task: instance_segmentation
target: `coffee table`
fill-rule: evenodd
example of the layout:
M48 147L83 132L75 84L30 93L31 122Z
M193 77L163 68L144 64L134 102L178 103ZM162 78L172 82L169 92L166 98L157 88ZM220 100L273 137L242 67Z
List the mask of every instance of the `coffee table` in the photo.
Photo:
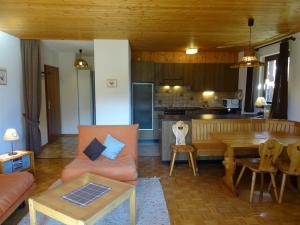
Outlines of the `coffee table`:
M54 188L29 198L30 225L37 225L36 214L37 211L54 219L68 225L84 225L93 224L126 200L130 198L130 221L131 225L135 225L135 187L132 185L88 173L86 173L74 179L65 182ZM62 196L67 194L84 185L91 182L111 187L111 191L106 193L86 206L82 207L62 198Z

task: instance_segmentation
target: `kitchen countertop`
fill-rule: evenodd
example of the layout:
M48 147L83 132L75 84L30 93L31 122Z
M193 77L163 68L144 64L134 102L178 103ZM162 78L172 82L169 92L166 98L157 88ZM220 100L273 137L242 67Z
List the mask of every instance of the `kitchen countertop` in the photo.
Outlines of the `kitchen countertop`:
M154 110L157 111L174 110L199 110L203 109L210 110L223 110L227 108L220 106L221 107L216 106L212 107L195 106L196 107L154 107Z
M159 118L160 120L165 121L176 121L180 120L185 121L189 121L193 119L239 119L252 118L256 116L254 115L250 115L232 114L226 114L222 115L210 114L202 114L195 116L177 115L160 115Z

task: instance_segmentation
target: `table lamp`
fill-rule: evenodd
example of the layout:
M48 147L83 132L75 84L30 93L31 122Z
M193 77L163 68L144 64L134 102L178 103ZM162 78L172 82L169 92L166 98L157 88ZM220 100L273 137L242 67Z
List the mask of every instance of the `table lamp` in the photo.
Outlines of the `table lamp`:
M264 97L259 97L256 99L255 106L258 108L263 109L265 107L266 103L266 101ZM259 113L258 111L258 115L264 116L262 115L264 115L264 111L262 110L261 109Z
M19 136L16 130L17 129L12 128L8 128L10 129L7 129L3 137L3 140L6 141L10 141L11 143L11 148L12 146L11 153L7 154L10 155L16 155L17 153L18 152L14 152L13 149L13 142L19 140Z

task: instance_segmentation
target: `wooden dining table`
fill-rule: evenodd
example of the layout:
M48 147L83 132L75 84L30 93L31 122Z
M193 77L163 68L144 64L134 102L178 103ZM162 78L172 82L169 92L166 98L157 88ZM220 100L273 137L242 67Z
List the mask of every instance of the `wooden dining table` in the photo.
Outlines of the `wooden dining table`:
M219 141L226 145L226 148L224 153L224 157L223 164L225 168L225 174L223 180L227 187L235 194L237 193L234 183L233 177L235 172L236 167L235 156L235 152L240 150L244 148L258 149L259 145L264 142L270 138L275 138L286 147L290 144L300 141L300 136L284 133L274 133L265 131L263 132L212 132L211 135L214 139ZM298 190L300 190L300 181L298 178Z

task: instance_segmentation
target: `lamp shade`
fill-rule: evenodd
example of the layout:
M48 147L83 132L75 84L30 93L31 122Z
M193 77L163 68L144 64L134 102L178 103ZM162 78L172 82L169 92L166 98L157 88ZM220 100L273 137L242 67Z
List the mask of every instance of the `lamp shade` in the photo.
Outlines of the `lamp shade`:
M82 49L80 49L79 52L79 57L75 60L74 64L75 68L79 69L80 70L87 70L89 69L89 65L88 65L87 61L82 58Z
M89 69L88 63L83 59L82 58L78 58L78 60L77 58L74 64L74 66L78 69L84 70L87 69L85 70Z
M252 47L248 47L244 49L244 55L241 61L240 61L232 66L230 67L233 68L242 68L253 67L257 67L264 66L264 63L259 61L256 56L255 51Z
M251 45L251 28L252 28L254 24L254 20L253 18L249 18L248 20L249 34L249 46L244 49L244 55L241 61L230 67L233 68L246 68L250 67L254 68L257 67L264 66L264 63L259 61L256 56L254 48Z
M256 99L255 106L260 107L261 107L266 105L266 101L264 97L259 97Z
M16 130L17 129L12 128L8 128L10 129L7 129L3 137L3 140L6 141L14 141L19 140L19 136Z

